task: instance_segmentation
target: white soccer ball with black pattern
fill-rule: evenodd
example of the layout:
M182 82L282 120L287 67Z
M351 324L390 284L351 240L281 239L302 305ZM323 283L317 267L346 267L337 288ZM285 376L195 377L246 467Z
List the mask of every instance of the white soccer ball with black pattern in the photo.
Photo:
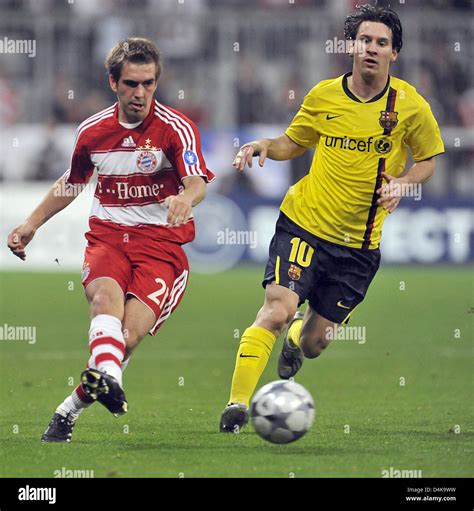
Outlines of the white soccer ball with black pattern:
M254 396L250 405L250 418L257 433L267 441L278 444L286 444L301 438L310 428L314 421L315 415L314 403L311 395L302 385L290 380L277 380L262 387Z

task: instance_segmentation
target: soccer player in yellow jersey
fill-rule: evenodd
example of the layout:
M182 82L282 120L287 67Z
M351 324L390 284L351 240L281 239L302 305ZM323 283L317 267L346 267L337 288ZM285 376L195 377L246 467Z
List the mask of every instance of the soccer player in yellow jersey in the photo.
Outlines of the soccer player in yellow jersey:
M281 205L264 277L265 301L254 323L243 333L238 350L229 403L222 413L220 427L221 432L237 432L247 423L249 401L265 368L277 337L289 324L278 363L279 377L285 379L294 376L306 358L317 358L329 343L327 332L348 321L355 307L362 301L379 266L381 229L387 214L393 212L406 189L423 184L433 175L436 155L444 152L440 131L428 104L409 83L389 75L390 64L396 60L402 46L402 27L397 14L392 10L364 4L345 20L345 33L353 60L352 72L334 79L321 81L308 93L299 111L284 134L274 139L261 139L243 145L235 157L234 166L240 171L252 166L252 156L259 156L259 165L263 166L265 159L286 160L300 156L308 149L316 149L309 173L289 189ZM415 163L404 173L409 148ZM309 305L303 317L296 309L307 300Z

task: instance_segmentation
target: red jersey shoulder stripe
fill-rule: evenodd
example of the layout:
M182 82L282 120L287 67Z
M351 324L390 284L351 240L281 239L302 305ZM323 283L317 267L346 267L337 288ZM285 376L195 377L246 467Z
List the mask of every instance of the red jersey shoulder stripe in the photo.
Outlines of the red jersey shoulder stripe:
M102 115L89 122L81 127L78 128L76 132L76 141L81 135L83 133L103 120L114 116L114 111L113 109L111 110L106 112Z
M168 125L172 126L173 130L177 133L181 141L183 148L192 150L194 153L196 145L194 134L190 125L177 115L172 113L157 102L156 101L155 115ZM201 174L197 169L197 165L186 165L185 163L186 173L191 176Z
M69 167L64 174L66 181L71 171L72 163L77 146L78 141L82 133L93 126L98 123L102 120L113 116L115 111L116 103L115 104L90 117L80 124L76 130L75 138L74 142L73 149L71 156L71 162Z
M192 151L197 155L197 147L195 134L193 128L184 116L180 115L176 112L166 107L155 100L155 113L162 121L171 126L178 135L184 148ZM199 158L195 165L189 165L185 164L187 174L191 176L196 175L203 175L203 174L200 164Z
M81 123L78 127L76 131L76 135L74 145L75 148L78 139L82 133L86 130L99 122L105 118L113 117L115 111L116 103L115 104L92 116L87 119Z
M86 119L79 125L77 129L79 130L87 124L93 121L99 117L103 115L105 115L111 111L114 111L117 104L118 103L114 103L114 104L99 112L95 114L94 114Z

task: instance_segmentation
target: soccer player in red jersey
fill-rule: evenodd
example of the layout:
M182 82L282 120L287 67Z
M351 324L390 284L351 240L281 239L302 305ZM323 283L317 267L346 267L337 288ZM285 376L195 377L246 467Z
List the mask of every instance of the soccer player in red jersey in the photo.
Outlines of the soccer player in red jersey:
M96 170L98 179L92 204L82 278L91 316L89 335L90 358L77 388L60 404L43 436L41 441L70 442L75 422L83 410L97 400L116 416L125 413L128 407L122 384L122 375L133 351L147 333L154 334L175 309L181 300L187 285L189 266L182 245L193 240L195 235L192 207L204 199L207 184L215 177L207 168L201 151L199 134L195 124L181 113L156 101L154 95L161 69L160 52L153 42L142 38L128 38L114 46L105 61L111 88L117 95L117 103L89 118L78 127L70 168L55 184L44 199L25 221L11 232L8 238L8 246L17 257L26 260L25 248L35 235L37 229L58 212L67 207L87 184Z

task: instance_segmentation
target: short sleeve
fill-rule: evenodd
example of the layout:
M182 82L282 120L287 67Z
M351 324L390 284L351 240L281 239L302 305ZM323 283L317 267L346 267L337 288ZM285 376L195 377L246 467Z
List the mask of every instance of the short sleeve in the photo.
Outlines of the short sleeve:
M83 184L87 184L93 173L95 167L91 160L89 151L86 142L86 136L78 130L72 155L70 167L64 175L66 183L70 185Z
M292 140L303 147L310 148L314 147L317 145L319 138L319 134L316 128L316 99L314 89L307 94L301 107L288 128L285 133Z
M409 129L407 134L406 141L412 152L413 161L421 161L435 156L445 151L438 124L432 113L431 109L428 103L420 96L419 98L417 111L414 120Z
M211 182L215 177L213 173L207 169L205 161L202 152L200 134L195 124L187 118L181 118L179 122L175 122L170 131L170 145L169 150L173 156L175 166L181 180L189 177L198 176L204 178L207 182Z

